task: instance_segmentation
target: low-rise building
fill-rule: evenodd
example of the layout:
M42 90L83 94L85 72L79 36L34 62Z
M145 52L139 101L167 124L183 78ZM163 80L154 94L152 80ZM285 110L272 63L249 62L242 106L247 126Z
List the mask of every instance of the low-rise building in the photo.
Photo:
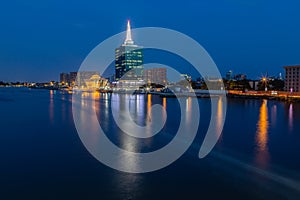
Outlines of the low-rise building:
M167 72L166 68L153 68L149 69L144 69L143 76L143 80L146 81L144 82L149 84L152 83L164 85L166 85L167 81Z

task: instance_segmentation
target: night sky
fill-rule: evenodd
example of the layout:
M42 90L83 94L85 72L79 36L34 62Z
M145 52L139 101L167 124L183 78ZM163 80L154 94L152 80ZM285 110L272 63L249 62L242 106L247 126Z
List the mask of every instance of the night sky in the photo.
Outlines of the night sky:
M42 0L14 1L1 1L0 12L0 80L7 81L43 81L58 80L60 72L76 71L87 54L102 41L111 36L125 30L127 18L131 20L132 28L153 26L173 29L181 32L195 39L205 48L215 61L223 76L230 68L236 73L245 73L252 78L257 78L263 74L276 75L283 70L282 66L287 65L300 64L300 1L244 0L208 0L180 1L176 0L168 1L159 0L143 1L128 0L118 1L72 1Z

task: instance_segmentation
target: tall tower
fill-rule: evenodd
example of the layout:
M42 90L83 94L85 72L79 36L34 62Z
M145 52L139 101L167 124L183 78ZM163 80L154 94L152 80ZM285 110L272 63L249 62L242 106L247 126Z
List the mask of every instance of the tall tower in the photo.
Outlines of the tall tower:
M124 80L142 80L143 70L143 54L142 47L135 45L133 40L132 39L130 23L128 19L127 25L126 38L123 44L115 50L115 73L116 79L117 81L121 79Z

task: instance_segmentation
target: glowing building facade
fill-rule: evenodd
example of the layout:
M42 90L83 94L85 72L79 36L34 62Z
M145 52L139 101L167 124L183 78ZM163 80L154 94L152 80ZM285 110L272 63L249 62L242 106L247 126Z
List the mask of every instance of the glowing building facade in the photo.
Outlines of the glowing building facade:
M124 42L120 47L115 50L115 75L116 81L123 80L132 80L136 81L138 80L142 80L143 76L143 51L141 46L135 45L131 35L130 21L128 21L127 25L126 38Z

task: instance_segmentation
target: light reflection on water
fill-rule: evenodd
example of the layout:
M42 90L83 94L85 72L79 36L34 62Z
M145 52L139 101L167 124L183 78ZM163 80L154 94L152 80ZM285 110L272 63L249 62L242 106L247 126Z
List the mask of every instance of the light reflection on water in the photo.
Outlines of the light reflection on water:
M288 119L289 123L289 128L291 132L293 129L293 104L291 103L289 107L289 115Z
M167 100L165 96L163 99L162 97L162 105L164 110L166 111L167 109ZM162 115L163 118L166 118L167 117L167 113L165 112L163 112Z
M220 132L221 133L223 126L223 124L222 123L225 116L222 114L224 114L223 111L223 105L224 107L223 101L221 96L218 100L218 104L217 113L216 120L215 125L216 123L216 128L217 132ZM219 142L218 140L219 144L222 140L222 133L219 138Z
M262 167L264 168L268 167L269 161L268 139L269 120L268 115L268 104L267 106L268 101L267 100L263 100L263 101L260 108L259 114L259 118L257 123L256 140L256 146L257 146L256 150L257 150L255 159L257 163L258 164Z
M129 109L130 115L134 122L139 125L148 127L146 128L146 135L149 131L150 136L152 131L151 126L146 126L151 123L152 123L153 119L157 117L157 112L152 114L153 104L158 103L162 105L162 110L160 114L163 118L167 118L167 98L162 98L160 102L153 103L152 96L151 94L145 95L138 95L116 94L101 94L98 92L91 93L83 92L81 95L81 104L80 102L82 108L86 107L92 102L96 104L94 108L99 114L101 109L101 113L107 115L104 117L109 117L111 114L111 112L120 112L126 109L126 105ZM188 97L183 101L185 104L185 112L183 116L183 122L187 125L193 123L192 114L197 98ZM222 98L218 98L217 109L217 115L212 119L216 120L212 123L216 125L214 128L218 133L222 127L222 120L224 119L223 110L223 102ZM132 140L128 137L120 137L121 145L126 150L134 152L139 152L139 150L135 147L140 145L136 143L136 139ZM122 126L128 126L126 119L120 121ZM151 140L146 140L146 143L150 144ZM100 102L100 99L105 100ZM82 109L82 112L85 112L84 109ZM178 113L179 118L181 113ZM119 134L121 136L124 134Z
M55 91L51 90L48 92L50 93L50 97L49 110L49 118L52 125L54 122L54 92Z
M192 123L191 115L192 107L192 97L187 97L186 102L186 114L185 112L186 116L186 122L188 123Z
M101 94L100 96L94 95L90 95L94 99L105 99L104 103L99 104L96 108L102 111L101 113L108 116L111 116L111 109L120 111L125 109L125 106L129 105L129 109L131 116L136 123L146 125L152 121L155 116L153 116L152 109L153 104L157 103L161 104L164 109L174 106L174 101L171 99L161 98L163 99L153 99L153 95L127 95L111 94L109 99L107 94ZM256 132L252 131L252 135L250 139L252 144L256 146L253 164L263 169L267 169L270 165L270 154L268 145L269 139L269 129L272 129L278 114L277 110L281 109L280 104L277 104L280 106L273 105L266 100L263 100L259 108L259 115L254 111L247 113L257 115L251 119L256 125ZM113 178L116 183L116 187L123 188L124 198L130 198L140 189L139 185L143 183L144 176L134 174L130 175L130 174L125 175L122 173L115 173ZM149 138L144 142L142 143L135 138L130 137L124 133L117 133L120 147L128 151L135 152L140 152L142 148L142 145L152 145L153 141ZM185 111L183 114L184 123L188 124L192 122L191 112L193 112L194 106L193 101L199 101L195 98L187 98L183 99ZM141 165L140 161L135 159L135 157L119 155L117 161L120 166L126 165L134 169L139 169ZM222 126L222 119L225 117L223 113L223 104L222 97L218 99L214 99L217 101L217 112L213 119L215 122L215 130L218 131ZM288 110L288 122L286 125L293 123L293 105L291 104ZM87 94L84 94L81 104L85 108L90 102L85 98ZM247 104L248 108L257 105L254 101ZM92 140L96 141L100 139L95 136ZM81 118L89 118L84 113ZM268 104L269 104L271 116L269 118L269 111ZM160 114L165 115L166 111ZM122 123L126 123L126 119ZM178 117L174 115L173 117Z
M276 121L277 117L277 105L273 105L271 111L271 122L270 122L272 125L272 127L276 127L276 125L277 119Z
M2 162L1 166L2 178L2 191L7 197L16 196L12 199L42 199L45 192L51 199L72 194L73 199L84 199L88 193L90 197L102 199L151 199L167 197L175 199L185 196L189 200L196 196L216 192L217 187L224 198L243 199L242 195L252 195L247 199L299 199L299 193L295 193L292 189L300 185L289 186L300 181L299 170L300 124L300 104L295 102L291 103L274 101L229 99L229 111L226 116L227 121L222 140L222 149L215 148L215 152L234 159L219 159L213 156L200 160L193 153L197 154L199 147L193 148L173 165L160 171L146 174L136 174L122 173L111 169L94 160L86 151L79 139L74 126L68 95L57 91L34 90L11 88L0 88L0 96L13 101L0 101L1 111L1 133L6 133L1 135ZM109 135L119 131L111 124L111 103L119 103L111 100L111 95L115 101L122 95L100 94L100 98L95 100L97 112L102 117L110 116L109 120L100 121ZM177 117L176 113L169 115L170 111L174 110L176 100L169 98L152 97L145 95L144 102L145 121L147 124L147 112L151 113L150 104L161 103L164 108L168 108L168 119ZM206 119L204 114L209 113L208 99L198 99L202 111L201 121ZM121 164L130 164L135 169L141 164L124 157ZM94 94L83 94L83 99L78 102L78 106L91 105L86 96ZM132 138L116 133L123 144ZM101 141L98 134L90 135L93 142ZM89 119L89 115L83 108L80 118ZM64 104L66 108L66 121L62 121L64 117L62 115ZM155 145L157 141L154 137L150 146ZM222 113L218 112L215 119L221 118ZM137 141L132 140L131 145L138 145ZM205 134L200 128L198 135ZM222 108L220 99L217 108ZM138 151L140 146L133 146ZM27 191L14 193L10 191ZM191 112L195 108L192 103ZM183 97L184 102L189 101ZM237 197L236 193L242 194ZM142 145L147 145L145 141ZM40 195L36 196L39 191Z

